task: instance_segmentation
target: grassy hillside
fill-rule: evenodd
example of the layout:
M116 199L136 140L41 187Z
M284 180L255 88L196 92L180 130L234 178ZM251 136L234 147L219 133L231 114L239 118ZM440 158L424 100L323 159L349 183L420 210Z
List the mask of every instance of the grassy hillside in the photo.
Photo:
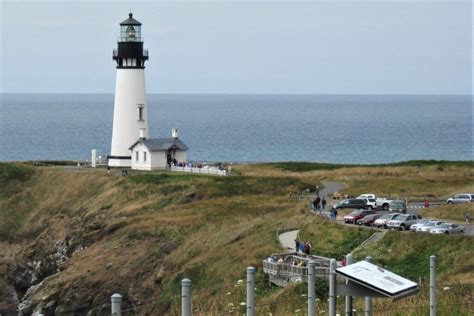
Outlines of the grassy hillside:
M236 313L245 297L245 288L238 280L245 280L245 267L252 265L258 268L257 300L262 313L271 312L275 315L286 315L304 307L304 284L282 289L269 287L260 269L262 260L272 253L281 252L276 235L277 229L300 228L302 239L311 241L317 253L332 255L348 252L369 235L369 231L328 224L307 212L307 202L289 199L289 192L300 192L323 179L340 180L347 184L346 192L402 193L415 196L429 192L437 197L472 188L474 175L471 167L454 163L445 165L412 166L345 167L332 170L316 170L305 172L289 172L273 165L250 165L233 167L237 176L217 177L159 172L134 174L128 177L121 177L116 173L108 174L103 170L77 170L65 167L38 167L16 164L0 164L0 243L3 250L0 259L0 291L3 295L0 310L12 309L12 288L21 297L31 285L44 281L26 297L25 313L33 312L35 306L42 306L45 315L71 313L100 315L109 311L110 294L117 292L124 296L124 308L136 308L130 312L137 314L178 315L179 307L180 280L186 276L192 279L195 293L194 308L201 313L212 311L218 314L231 310ZM393 256L386 262L405 275L418 277L404 270L417 254L416 248L424 245L389 235L384 242L392 248L402 250L403 256ZM441 239L435 241L440 247L425 249L426 255L435 250L462 267L453 274L462 278L472 263L459 259L470 244L468 238L450 245ZM377 251L381 253L383 248L372 249L378 261ZM156 304L140 306L151 301ZM289 303L275 304L284 300ZM431 246L432 240L425 240Z

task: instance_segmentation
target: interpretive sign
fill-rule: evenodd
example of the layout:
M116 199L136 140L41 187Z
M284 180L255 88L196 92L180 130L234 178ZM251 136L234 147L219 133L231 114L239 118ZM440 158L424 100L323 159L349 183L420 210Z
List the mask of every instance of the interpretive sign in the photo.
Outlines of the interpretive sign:
M336 273L347 278L351 281L359 284L390 297L394 297L413 290L417 289L417 284L409 280L366 261L361 261L338 269L337 268Z

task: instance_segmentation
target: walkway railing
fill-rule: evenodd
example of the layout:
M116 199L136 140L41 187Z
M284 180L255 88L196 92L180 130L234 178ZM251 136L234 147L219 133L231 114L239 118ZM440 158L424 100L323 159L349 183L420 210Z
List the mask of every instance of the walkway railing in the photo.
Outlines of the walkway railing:
M282 263L275 262L268 259L263 261L263 269L264 273L269 274L271 278L284 279L291 283L298 279L302 281L307 281L308 277L308 263L311 259L316 262L315 269L315 276L322 278L327 278L329 275L329 267L330 259L328 258L317 256L308 256L295 253L291 254L274 255L273 257L284 258ZM298 261L298 265L294 264Z
M223 176L227 176L227 171L225 170L221 170L217 168L213 167L203 168L191 167L187 167L171 166L171 171L184 172L192 173L207 174Z

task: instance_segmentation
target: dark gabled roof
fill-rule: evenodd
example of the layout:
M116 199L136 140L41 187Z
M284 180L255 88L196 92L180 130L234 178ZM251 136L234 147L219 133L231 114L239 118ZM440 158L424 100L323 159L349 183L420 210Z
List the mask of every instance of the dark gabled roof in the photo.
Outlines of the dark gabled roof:
M189 149L182 141L177 138L162 138L158 139L140 139L135 142L129 149L129 150L133 150L134 147L139 143L141 143L147 147L150 152L159 151L164 151L175 148L176 149L184 150L188 150Z
M131 13L129 13L129 18L128 18L120 23L120 25L141 25L142 23L133 18L133 14Z

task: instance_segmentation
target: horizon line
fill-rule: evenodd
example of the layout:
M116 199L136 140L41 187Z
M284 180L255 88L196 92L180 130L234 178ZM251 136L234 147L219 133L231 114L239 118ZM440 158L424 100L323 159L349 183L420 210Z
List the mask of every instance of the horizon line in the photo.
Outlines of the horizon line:
M147 92L146 95L287 95L330 96L470 96L474 96L474 92L464 94L456 93L438 93L434 94L424 93L240 93L218 92L205 93L193 92ZM116 92L0 92L0 95L114 95Z

